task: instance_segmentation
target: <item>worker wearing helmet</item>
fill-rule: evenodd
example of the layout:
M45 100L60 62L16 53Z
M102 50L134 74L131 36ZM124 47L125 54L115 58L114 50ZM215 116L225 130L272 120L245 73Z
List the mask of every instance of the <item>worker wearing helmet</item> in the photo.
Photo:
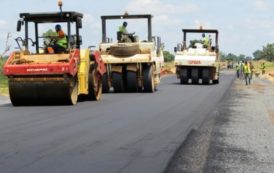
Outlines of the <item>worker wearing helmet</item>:
M127 22L123 22L123 25L119 27L119 32L121 32L123 34L128 34L128 32L126 28L127 26Z
M236 73L238 80L240 77L240 67L241 69L239 61L236 65Z
M266 66L264 62L261 64L262 75L266 74L265 73Z
M54 45L53 46L54 52L57 53L64 52L66 50L67 46L67 40L66 35L63 30L62 31L61 25L57 24L55 27L56 33L57 33L57 37Z
M126 28L128 24L126 23L128 22L123 22L122 26L119 27L118 36L118 41L121 42L134 42L135 40L133 35L136 33L128 33L127 29Z

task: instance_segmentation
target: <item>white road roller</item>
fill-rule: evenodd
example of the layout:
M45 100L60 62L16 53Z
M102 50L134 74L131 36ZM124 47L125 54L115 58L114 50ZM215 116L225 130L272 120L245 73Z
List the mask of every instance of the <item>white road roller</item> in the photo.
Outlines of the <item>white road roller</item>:
M175 62L177 78L180 79L180 84L189 84L187 83L198 84L200 83L205 84L219 84L219 78L220 62L219 55L218 34L218 30L189 29L183 29L184 36L183 40L183 44L178 44L175 48L176 55L175 58ZM207 42L205 45L205 40L190 40L195 38L195 34L201 36L207 37Z

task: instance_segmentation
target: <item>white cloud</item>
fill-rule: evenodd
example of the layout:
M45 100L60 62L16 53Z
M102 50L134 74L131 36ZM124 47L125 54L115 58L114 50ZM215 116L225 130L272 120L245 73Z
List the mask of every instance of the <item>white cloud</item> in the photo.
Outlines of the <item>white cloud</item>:
M253 17L255 18L250 18L245 21L242 25L242 30L245 30L244 37L245 35L246 40L252 40L257 41L258 39L261 43L259 44L264 44L268 42L273 42L274 32L273 27L274 29L274 22L272 18L270 17L259 18ZM257 47L253 48L256 49L256 48Z
M159 0L133 0L135 1L131 1L126 7L126 10L130 13L149 13L154 15L157 14L180 14L191 13L196 11L199 9L197 5L192 4L188 3L178 3L177 5L173 4L166 3Z
M200 9L197 5L191 3L187 3L179 2L175 4L175 3L164 2L163 0L131 0L126 6L125 11L126 11L130 14L152 14L154 17L153 22L156 29L156 31L165 30L166 32L166 27L162 26L167 26L175 28L181 28L182 26L183 20L186 20L182 17L186 14L194 13Z
M268 5L265 1L266 0L255 0L254 5L256 10L261 11L265 11L269 10L269 6Z

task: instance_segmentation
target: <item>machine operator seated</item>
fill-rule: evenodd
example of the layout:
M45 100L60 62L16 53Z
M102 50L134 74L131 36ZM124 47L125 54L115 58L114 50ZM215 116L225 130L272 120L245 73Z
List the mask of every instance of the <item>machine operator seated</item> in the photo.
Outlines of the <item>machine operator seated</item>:
M59 24L55 26L56 36L48 36L53 40L52 42L54 43L49 43L48 47L47 45L47 50L45 50L49 53L61 53L66 51L68 43L67 37L63 30L62 31L61 24L60 26Z
M118 42L136 42L136 40L134 36L135 33L128 33L127 28L126 30L127 24L127 22L123 22L123 25L119 27L119 31L117 32L117 36Z

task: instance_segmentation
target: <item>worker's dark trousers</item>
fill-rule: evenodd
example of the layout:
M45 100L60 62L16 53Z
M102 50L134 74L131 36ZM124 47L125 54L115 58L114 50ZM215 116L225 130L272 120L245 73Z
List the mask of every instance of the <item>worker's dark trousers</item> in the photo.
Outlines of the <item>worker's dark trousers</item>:
M55 53L60 53L65 51L65 48L59 45L55 44L52 48L53 48Z
M251 81L250 73L245 73L244 76L245 74L245 79L246 85L250 85Z
M238 78L240 78L240 70L238 70L236 71L237 77Z

